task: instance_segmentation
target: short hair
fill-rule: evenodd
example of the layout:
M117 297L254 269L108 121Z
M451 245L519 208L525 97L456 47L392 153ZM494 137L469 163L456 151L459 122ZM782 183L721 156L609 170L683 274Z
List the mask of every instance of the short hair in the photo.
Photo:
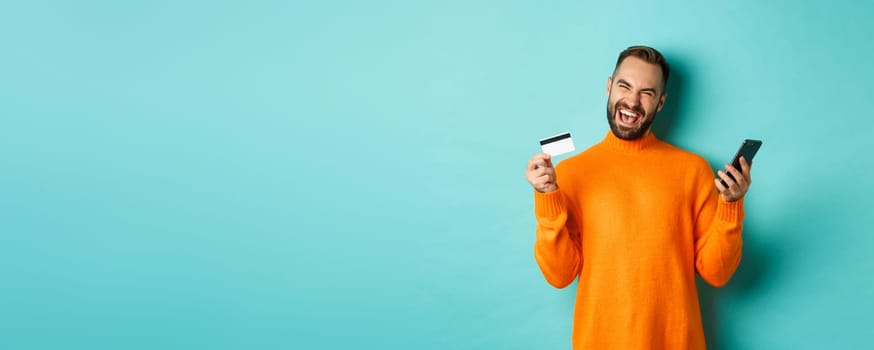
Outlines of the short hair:
M614 70L614 75L616 70L624 60L626 57L633 56L641 59L648 63L657 64L661 69L663 76L663 88L666 87L670 69L668 64L663 55L654 48L646 46L631 46L620 53Z

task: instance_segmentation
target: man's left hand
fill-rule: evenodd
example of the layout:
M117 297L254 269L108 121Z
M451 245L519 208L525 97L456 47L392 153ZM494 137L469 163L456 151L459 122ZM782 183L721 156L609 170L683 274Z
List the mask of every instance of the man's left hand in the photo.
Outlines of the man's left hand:
M751 166L747 162L745 158L741 156L740 160L741 170L735 168L730 164L726 164L726 171L721 170L717 172L718 176L714 181L720 193L721 198L726 202L733 202L743 197L749 188L751 181L750 170ZM734 178L728 176L729 172Z

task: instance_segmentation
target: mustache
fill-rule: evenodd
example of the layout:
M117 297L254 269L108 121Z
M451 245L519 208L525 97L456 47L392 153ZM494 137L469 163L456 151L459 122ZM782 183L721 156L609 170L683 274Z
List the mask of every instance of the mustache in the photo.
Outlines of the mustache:
M619 108L623 108L631 110L642 115L645 115L645 112L641 105L633 106L633 107L626 104L622 102L617 102L614 106L614 112L618 111Z

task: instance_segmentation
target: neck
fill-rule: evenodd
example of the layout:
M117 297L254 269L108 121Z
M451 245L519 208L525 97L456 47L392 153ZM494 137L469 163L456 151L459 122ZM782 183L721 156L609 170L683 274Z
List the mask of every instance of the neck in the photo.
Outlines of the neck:
M636 152L641 151L655 144L658 140L652 132L648 130L641 138L630 140L619 139L612 131L608 131L607 135L602 143L613 149L624 151Z

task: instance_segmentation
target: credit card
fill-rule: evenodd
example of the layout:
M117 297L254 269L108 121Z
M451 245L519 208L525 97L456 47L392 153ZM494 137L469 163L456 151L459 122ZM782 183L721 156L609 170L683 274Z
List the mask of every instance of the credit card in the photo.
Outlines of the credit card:
M564 133L542 139L540 141L541 148L543 152L552 156L556 156L574 151L575 147L569 132Z

